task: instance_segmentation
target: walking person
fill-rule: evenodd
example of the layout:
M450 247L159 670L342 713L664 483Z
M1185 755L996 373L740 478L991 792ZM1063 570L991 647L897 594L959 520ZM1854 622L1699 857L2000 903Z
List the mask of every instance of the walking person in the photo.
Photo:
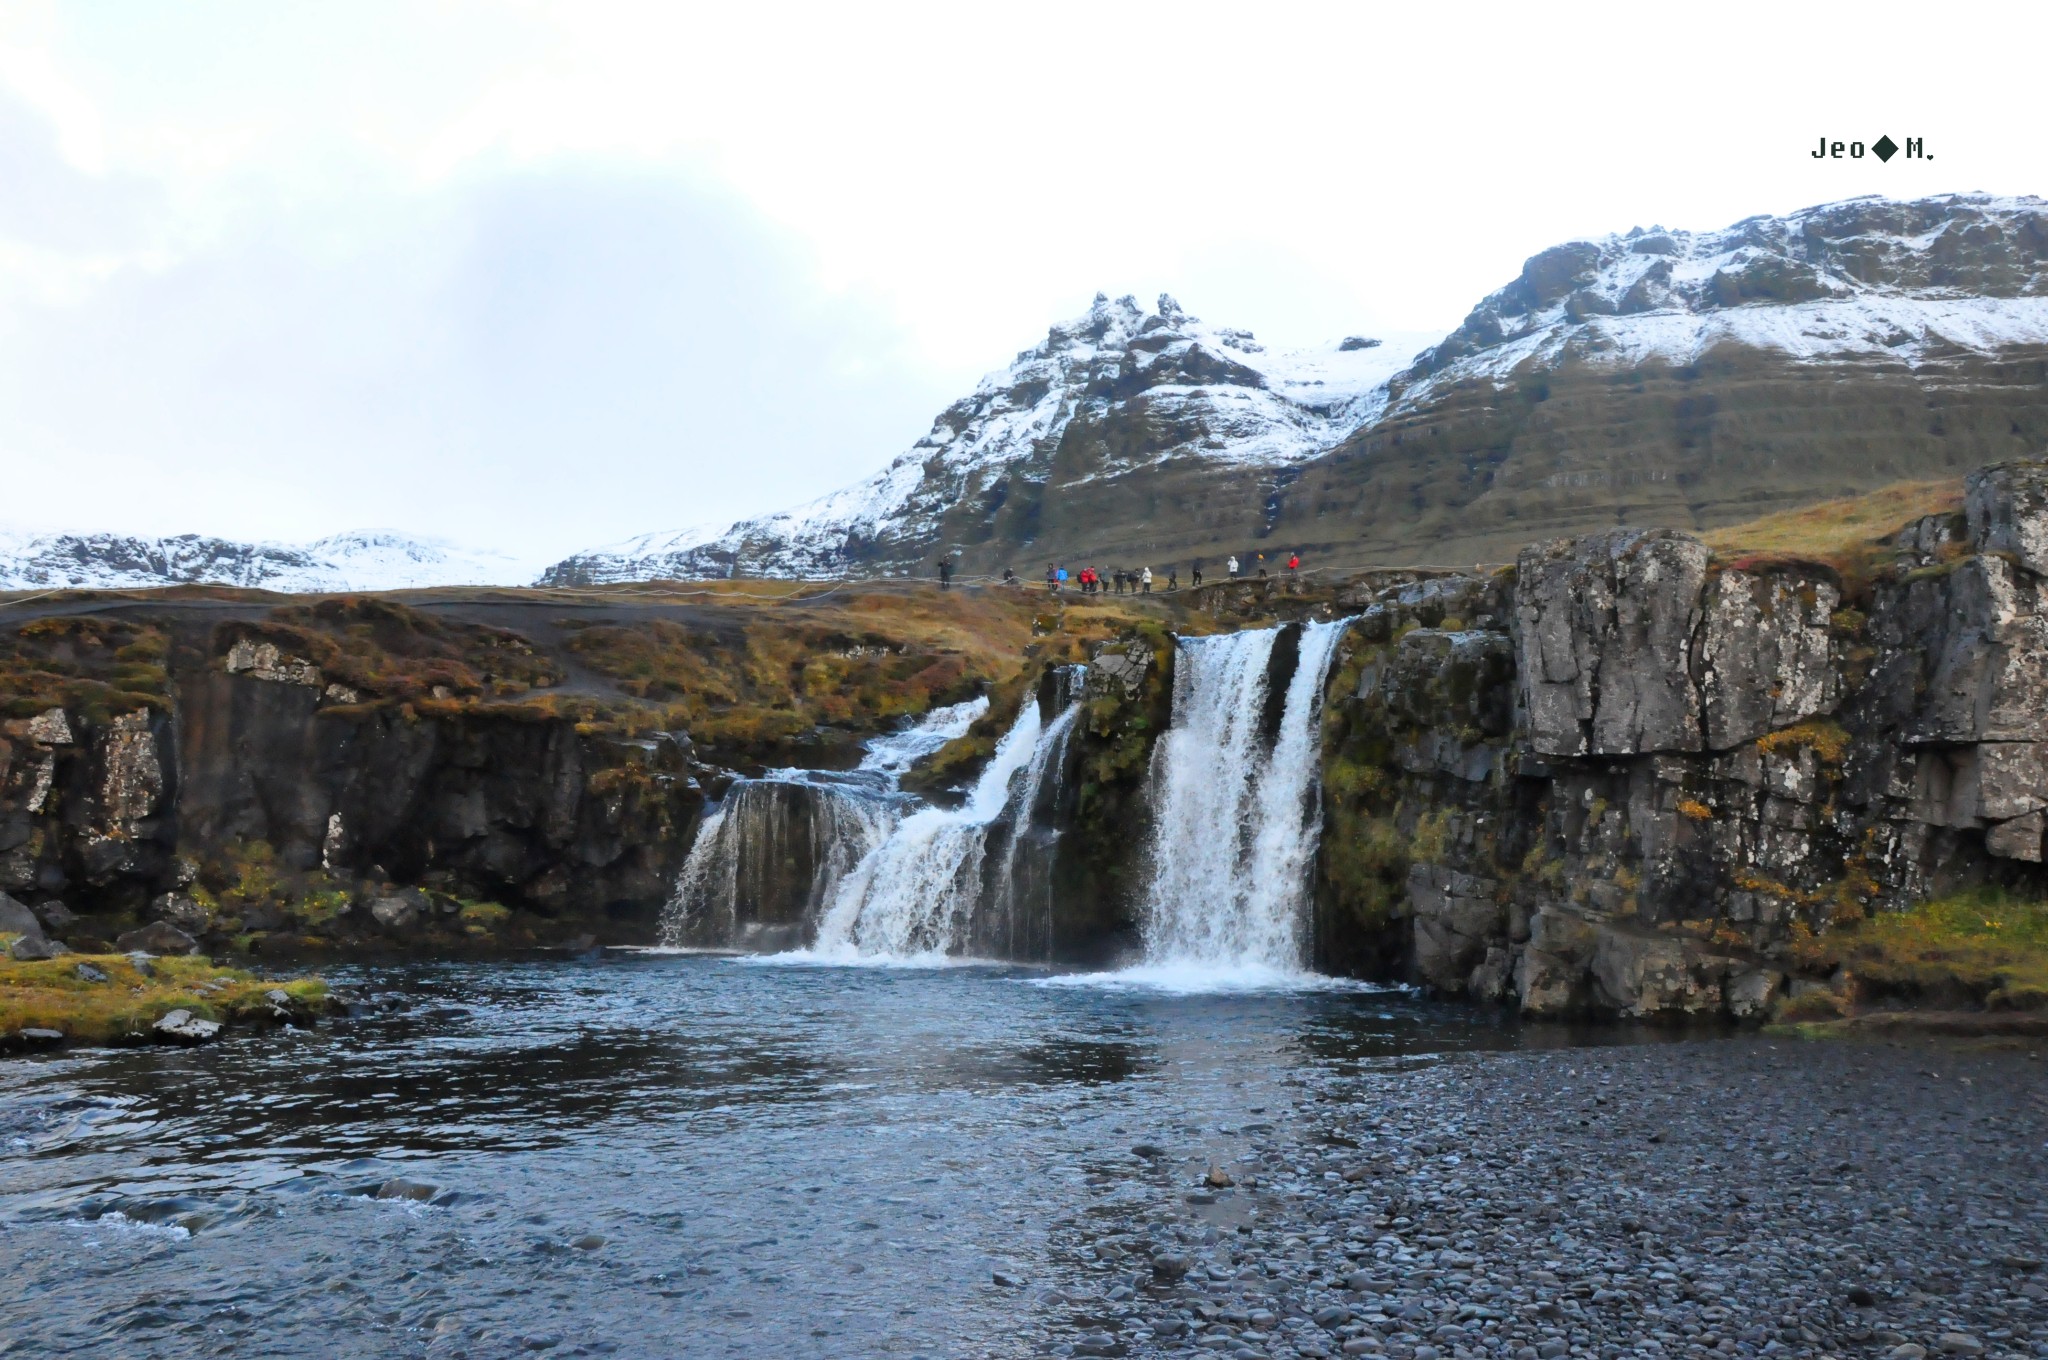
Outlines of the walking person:
M1192 586L1199 589L1203 583L1203 560L1198 558L1193 561L1191 570Z
M1141 588L1141 593L1149 595L1152 589L1153 577L1152 569L1148 566L1143 567L1140 574Z
M1262 552L1256 555L1258 577L1262 579L1266 578L1268 574L1266 566L1266 561L1265 554Z
M1179 588L1177 566L1170 565L1166 588L1168 592L1177 592Z
M1229 578L1234 580L1238 577L1240 568L1239 562L1234 554L1228 558L1227 565L1227 570Z
M1291 574L1298 574L1301 560L1298 551L1291 553L1286 564L1286 570Z
M1067 569L1062 565L1058 570L1057 579L1059 584L1058 588L1063 589L1065 584L1069 578Z
M1045 572L1045 580L1049 594L1058 594L1058 579L1055 565L1049 562Z
M942 590L950 590L953 571L953 564L950 558L941 558L938 564L938 572Z

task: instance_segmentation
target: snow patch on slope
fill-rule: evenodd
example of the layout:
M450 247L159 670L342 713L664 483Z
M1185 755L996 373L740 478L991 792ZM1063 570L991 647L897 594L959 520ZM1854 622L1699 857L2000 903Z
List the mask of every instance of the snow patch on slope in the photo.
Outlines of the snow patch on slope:
M1247 330L1208 325L1164 295L1149 314L1130 296L1113 300L1098 294L1087 314L1050 328L1045 342L1021 352L1010 366L985 376L973 393L941 413L928 434L874 476L792 509L730 525L654 534L577 555L549 570L542 580L557 584L730 574L741 562L749 572L782 576L837 576L862 563L910 553L968 493L1021 464L1043 465L1075 419L1100 419L1142 400L1160 429L1198 431L1197 436L1132 453L1068 484L1127 473L1176 459L1261 466L1287 465L1318 456L1385 406L1387 381L1437 336L1405 334L1387 345L1353 339L1305 350L1270 350Z
M1618 367L1693 363L1718 344L1733 344L1783 353L1799 363L1878 358L1916 367L1956 349L1987 354L2010 346L2048 344L2048 201L2025 196L1951 195L1909 202L1864 197L1780 216L1751 218L1718 232L1695 233L1651 228L1553 248L1529 259L1519 279L1485 299L1458 330L1392 384L1391 412L1414 409L1451 385L1479 378L1502 386L1527 362L1550 367L1569 356Z

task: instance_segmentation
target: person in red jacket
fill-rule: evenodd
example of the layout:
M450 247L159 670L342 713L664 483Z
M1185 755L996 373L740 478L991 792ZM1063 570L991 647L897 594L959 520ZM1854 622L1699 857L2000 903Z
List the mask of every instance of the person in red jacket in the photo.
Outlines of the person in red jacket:
M1286 564L1286 569L1291 573L1297 573L1300 566L1300 557L1298 552L1291 554Z

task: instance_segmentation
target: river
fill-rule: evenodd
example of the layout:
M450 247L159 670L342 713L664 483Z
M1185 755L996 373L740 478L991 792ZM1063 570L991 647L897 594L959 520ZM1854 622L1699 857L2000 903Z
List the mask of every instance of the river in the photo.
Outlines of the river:
M1195 995L1005 967L844 968L689 954L617 952L583 961L337 970L334 981L390 1008L300 1032L235 1037L203 1050L82 1051L0 1064L0 1254L10 1294L2 1353L32 1355L502 1356L516 1354L938 1356L1029 1354L1048 1346L1049 1290L1087 1288L1052 1245L1081 1217L1115 1203L1137 1176L1187 1186L1292 1117L1303 1081L1359 1069L1416 1067L1446 1052L1566 1041L1400 993L1334 988ZM1235 1208L1188 1204L1188 1227Z

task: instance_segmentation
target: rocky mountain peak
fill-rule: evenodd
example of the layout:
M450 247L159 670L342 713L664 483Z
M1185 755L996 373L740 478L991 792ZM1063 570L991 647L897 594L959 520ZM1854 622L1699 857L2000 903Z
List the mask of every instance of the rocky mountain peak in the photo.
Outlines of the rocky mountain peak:
M1537 356L1555 357L1570 340L1633 364L1653 354L1681 364L1723 339L1786 350L1803 357L1889 350L1910 361L1931 345L2005 344L2030 340L2048 327L2048 200L1958 193L1907 202L1867 196L1778 215L1757 215L1717 231L1643 230L1560 244L1529 257L1517 278L1482 301L1443 343L1419 358L1409 382L1491 355L1494 372Z

